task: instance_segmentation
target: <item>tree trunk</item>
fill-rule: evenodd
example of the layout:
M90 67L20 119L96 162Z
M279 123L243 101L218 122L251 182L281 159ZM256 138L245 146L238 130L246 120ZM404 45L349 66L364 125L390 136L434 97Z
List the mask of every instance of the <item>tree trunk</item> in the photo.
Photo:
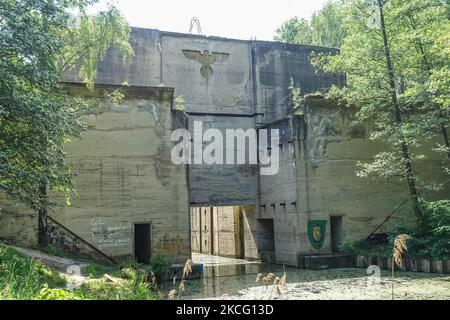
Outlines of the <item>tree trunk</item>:
M450 160L450 147L448 133L448 129L443 125L445 124L441 124L441 128L444 138L445 145L447 149L447 155Z
M48 245L48 223L47 218L48 212L46 203L48 202L46 201L47 195L47 187L45 182L41 182L43 183L40 183L39 190L41 198L41 207L38 212L38 244L42 246L44 246Z
M402 119L397 96L397 88L395 82L395 75L391 57L388 38L386 30L382 1L378 0L378 5L380 13L380 20L385 52L386 61L392 102L394 109L395 122L400 130L402 124ZM415 215L421 216L418 193L416 187L412 167L411 160L405 138L402 133L401 138L401 150L405 166L405 175L414 207Z

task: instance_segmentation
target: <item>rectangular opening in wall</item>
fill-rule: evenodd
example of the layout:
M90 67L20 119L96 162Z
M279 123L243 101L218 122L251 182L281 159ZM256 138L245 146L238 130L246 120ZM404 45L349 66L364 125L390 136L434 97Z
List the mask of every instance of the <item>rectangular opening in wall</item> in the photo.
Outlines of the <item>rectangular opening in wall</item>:
M331 233L332 251L334 252L338 252L341 250L340 248L343 242L344 235L343 234L343 216L331 216L330 219Z
M255 235L255 225L256 221L255 214L255 206L211 206L207 207L191 207L190 213L191 215L191 247L196 259L206 258L205 255L210 255L231 258L257 259Z
M257 238L258 247L259 251L265 251L270 252L275 250L274 226L274 220L272 219L258 219L257 222L257 232L258 240Z
M135 259L140 263L148 264L150 260L151 256L151 224L134 224L134 239L135 255Z

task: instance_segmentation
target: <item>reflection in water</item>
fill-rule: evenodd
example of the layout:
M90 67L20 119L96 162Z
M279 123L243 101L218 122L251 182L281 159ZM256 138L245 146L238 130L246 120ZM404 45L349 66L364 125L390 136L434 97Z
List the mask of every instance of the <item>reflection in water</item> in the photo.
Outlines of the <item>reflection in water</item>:
M256 281L257 274L261 272L262 274L274 273L276 277L281 277L285 271L287 275L287 283L292 285L290 296L299 299L341 299L359 299L363 298L376 299L391 299L391 291L390 282L382 279L390 279L390 272L383 269L381 282L385 284L384 289L375 293L367 291L366 269L357 269L353 268L343 269L308 270L278 265L252 262L243 260L208 256L203 256L204 270L204 275L203 279L186 280L186 291L180 298L185 299L198 299L219 298L226 294L230 296L239 296L240 291L257 286ZM435 289L439 288L435 297L448 299L448 276L422 273L396 272L396 280L403 283L404 287L402 290L411 298L433 298ZM266 291L263 286L259 295L259 288L248 293L244 298L251 299L261 299ZM167 282L162 289L166 293L173 289L173 282ZM268 290L271 296L273 288ZM197 264L201 261L197 259ZM411 294L414 290L415 294Z
M204 299L220 297L225 294L233 295L244 289L256 286L256 275L261 272L265 274L271 272L280 277L283 275L283 266L270 264L258 263L246 263L248 264L224 265L204 265L204 270L203 279L186 280L186 292L183 296L184 299ZM172 283L169 282L163 285L164 292L172 289ZM286 267L286 272L293 275L294 269L297 273L299 269Z
M237 261L236 264L214 264L206 262L204 266L204 275L202 279L195 279L186 281L186 292L182 295L182 299L198 299L219 298L225 294L232 296L236 295L242 290L257 286L256 281L257 274L261 272L266 275L271 272L277 277L282 277L285 270L287 274L287 283L296 283L345 278L366 277L365 269L348 269L308 270L289 267L284 267L280 265L261 263L247 262L243 264ZM163 291L167 292L173 289L173 284L169 282L163 285ZM225 263L230 263L230 260Z

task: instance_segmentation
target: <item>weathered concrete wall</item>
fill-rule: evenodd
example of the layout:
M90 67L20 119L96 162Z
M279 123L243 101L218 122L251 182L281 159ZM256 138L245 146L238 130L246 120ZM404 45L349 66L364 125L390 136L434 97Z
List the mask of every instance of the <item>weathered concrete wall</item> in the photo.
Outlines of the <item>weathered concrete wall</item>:
M289 88L291 78L301 88L302 94L307 94L319 91L324 92L328 90L333 84L338 85L343 85L345 81L345 77L341 75L317 73L311 63L311 55L314 53L337 53L336 49L325 48L313 46L287 44L278 42L258 41L252 42L252 58L254 78L254 89L255 111L258 115L255 121L259 124L268 124L282 118L291 112L292 107L289 102L290 93Z
M125 87L120 90L126 95L119 107L107 106L99 113L86 115L81 118L88 124L88 131L84 133L82 140L72 140L66 147L79 191L70 208L58 209L51 216L60 223L108 255L119 258L132 257L134 252L134 223L152 223L152 253L161 252L174 258L176 262L182 262L190 256L189 217L187 170L185 166L175 166L171 161L171 152L172 144L170 137L172 130L180 124L179 114L171 110L173 97L171 89L140 87ZM83 88L70 86L71 94L83 94ZM99 94L110 87L97 86L96 89Z
M294 160L296 156L294 132L293 131L296 119L288 118L289 119L277 121L267 127L271 129L278 129L280 133L280 144L271 148L279 148L279 170L277 174L272 176L260 176L260 190L259 211L258 218L263 219L274 219L274 231L276 259L294 266L297 260L295 253L300 251L300 243L297 231L301 223L298 219L297 210L297 190L296 165Z
M256 210L255 206L242 206L240 209L240 229L242 233L241 242L243 239L244 245L242 246L245 254L240 253L245 259L256 260L260 258L260 257L257 245L257 237L256 214Z
M95 249L95 247L84 241L77 235L72 232L65 227L60 224L56 223L50 218L48 221L48 243L66 251L75 254L77 257L91 259L101 262L110 264L116 261L105 255L100 251Z
M194 121L204 121L204 128L213 127L223 131L227 128L255 128L255 123L266 124L284 116L289 108L288 97L288 88L291 76L298 83L306 93L329 88L333 84L341 84L343 77L315 73L309 59L311 52L332 52L336 50L309 46L288 45L282 43L255 41L248 41L157 31L159 30L133 28L131 42L136 54L131 64L124 65L116 51L112 50L104 60L99 64L97 82L103 84L120 84L125 81L132 85L142 85L157 86L161 84L175 88L175 94L184 96L191 129ZM257 169L253 166L224 166L193 165L190 168L190 201L193 206L210 206L255 205L257 201ZM199 55L205 51L220 55L211 66L213 73L208 79L202 75L200 70L205 60ZM196 58L185 56L183 50L197 51ZM76 73L72 72L67 74L67 81L77 81Z
M186 102L186 111L190 113L213 114L221 113L238 115L242 117L253 114L252 88L251 52L249 43L245 41L207 37L201 37L184 34L161 32L162 48L162 78L164 84L175 88L176 95L184 95ZM203 64L198 61L187 57L183 54L183 50L190 50L199 51L198 55L206 50L212 53L222 53L228 55L223 61L219 61L212 64L213 73L208 80L199 72Z
M190 180L190 187L191 205L200 206L214 205L221 206L226 206L248 204L255 204L257 196L257 185L258 169L256 165L242 164L244 165L215 164L211 165L203 164L193 164L189 166ZM194 128L194 121L203 121L203 132L210 128L219 129L224 138L224 146L223 150L224 160L224 164L227 152L234 151L236 156L238 151L237 148L227 148L226 141L226 129L241 129L246 130L254 127L253 119L244 117L244 118L220 116L195 116L189 115L189 128ZM248 148L245 152L248 160ZM204 143L203 147L206 147L208 143Z
M249 44L243 41L214 38L188 36L174 33L162 33L162 54L163 58L162 77L164 83L175 88L176 95L183 95L186 102L186 111L189 115L189 127L192 131L194 121L202 121L204 130L212 127L220 130L224 134L227 128L241 128L245 130L254 127L254 120L251 116L254 111L252 100L251 53ZM252 204L256 203L256 189L257 169L247 165L239 166L216 165L211 166L203 165L190 165L190 196L192 205L231 205ZM203 76L200 71L202 64L195 60L188 58L183 54L183 50L192 50L200 52L208 51L227 55L226 60L211 65L214 74L208 79Z
M279 128L282 135L280 146L280 171L276 176L260 176L260 193L259 218L274 218L276 259L281 262L296 265L299 255L314 253L331 253L330 216L343 216L343 239L354 240L366 237L404 200L409 198L407 186L403 180L387 181L377 181L356 177L357 161L368 161L379 151L386 150L386 146L369 140L368 135L371 129L371 123L359 124L354 117L354 111L347 108L343 108L321 98L309 98L307 105L306 123L303 116L287 117L268 126L270 128ZM326 220L326 231L324 244L321 250L314 249L308 240L307 226L309 220ZM424 161L414 167L418 172L438 181L444 178L439 176L441 159L439 155L428 152ZM400 222L411 223L415 218L410 207L406 206L396 213L380 231L385 231L391 226ZM426 195L429 200L445 198L449 194L449 189Z
M37 212L23 205L17 205L7 199L4 193L0 193L0 241L20 246L30 246L37 243L37 227L38 221L37 216Z
M130 43L135 53L131 63L125 63L116 50L110 50L106 58L98 64L96 83L100 84L115 85L120 85L126 81L129 85L136 86L158 86L161 82L161 49L160 32L157 30L134 28L130 39ZM77 76L79 70L75 69L65 73L64 81L68 82L82 82Z
M233 248L247 258L258 259L262 251L274 248L277 261L297 266L299 255L311 253L329 253L332 249L330 235L330 216L343 216L343 239L356 239L367 236L408 194L405 182L376 182L355 176L357 161L367 160L387 146L367 140L371 124L359 124L354 118L354 112L317 98L308 99L306 116L287 116L291 111L288 89L291 77L301 88L303 94L326 90L334 84L343 85L345 76L316 73L310 62L312 52L337 52L333 49L269 42L236 40L174 33L143 29L133 29L131 42L136 54L131 64L124 64L114 49L98 66L97 88L101 89L100 84L117 85L128 82L127 97L118 109L108 108L97 114L86 115L83 119L90 125L83 141L74 140L67 147L80 192L72 207L58 210L54 218L112 256L129 256L133 251L133 223L153 223L153 251L164 251L181 262L190 254L189 207L235 206L232 231L231 215L214 211L212 225L220 228L205 231L205 235L214 245L199 243L196 248L227 255ZM253 165L214 165L194 164L187 167L173 165L170 160L171 143L170 138L171 129L186 126L192 131L195 121L203 121L203 129L216 128L220 130L259 128L279 129L281 133L279 171L275 176L258 176L258 168ZM30 242L35 241L36 214L1 201L0 238ZM314 249L308 241L307 226L310 220L326 220L325 245L319 250ZM430 178L440 178L439 164L441 159L430 153L415 169ZM163 87L173 87L177 96L184 95L187 119L178 112L171 112L172 90ZM384 228L403 219L411 220L411 210L403 208ZM226 246L221 249L220 224L226 225ZM430 200L448 196L448 190L429 195ZM67 82L77 82L76 70L66 74ZM273 244L264 221L273 223ZM161 86L156 89L136 86Z

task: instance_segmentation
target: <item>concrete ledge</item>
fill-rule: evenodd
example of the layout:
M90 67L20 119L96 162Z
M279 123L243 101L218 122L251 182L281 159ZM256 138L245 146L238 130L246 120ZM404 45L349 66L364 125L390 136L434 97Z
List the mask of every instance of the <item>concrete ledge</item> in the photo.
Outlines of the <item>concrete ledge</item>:
M401 268L395 267L396 270L414 272L436 273L439 274L450 274L450 260L438 260L416 259L408 257L403 258L403 267ZM387 270L391 270L392 266L392 258L380 257L357 256L353 258L355 262L355 266L359 268L366 268L370 265L376 265L383 269Z
M273 251L260 251L260 259L262 262L269 263L276 263L276 259L275 252Z
M350 268L355 266L354 261L351 255L347 254L324 254L322 255L303 255L299 257L299 268L306 269L311 269L316 270L336 268Z

